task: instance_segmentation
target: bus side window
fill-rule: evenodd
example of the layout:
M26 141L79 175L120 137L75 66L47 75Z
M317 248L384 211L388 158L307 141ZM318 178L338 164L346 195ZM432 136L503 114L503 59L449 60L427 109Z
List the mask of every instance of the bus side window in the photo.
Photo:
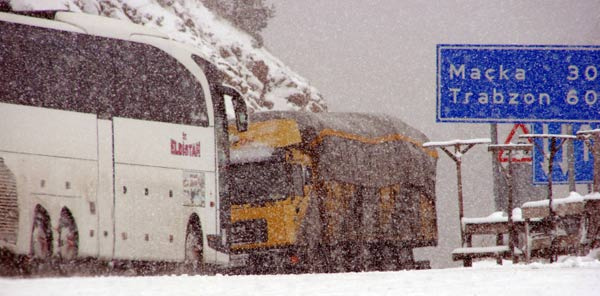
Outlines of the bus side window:
M0 78L0 98L1 102L88 113L96 113L96 96L102 96L103 89L97 87L98 82L105 83L105 75L112 72L112 69L99 68L94 63L90 63L84 51L79 48L87 45L78 38L85 35L5 22L0 22L0 67L2 71ZM95 47L88 43L89 50ZM100 61L104 58L100 52Z
M133 42L120 41L113 49L117 71L116 88L118 90L117 97L122 97L123 101L115 101L114 104L120 104L120 108L116 110L118 116L131 118L200 126L208 126L208 119L205 100L201 85L191 73L175 59L162 51L152 46Z
M146 44L4 22L0 22L0 64L2 71L0 78L0 101L9 103L88 113L96 113L101 119L109 119L113 116L199 126L208 126L208 117L201 84L183 65L162 50Z

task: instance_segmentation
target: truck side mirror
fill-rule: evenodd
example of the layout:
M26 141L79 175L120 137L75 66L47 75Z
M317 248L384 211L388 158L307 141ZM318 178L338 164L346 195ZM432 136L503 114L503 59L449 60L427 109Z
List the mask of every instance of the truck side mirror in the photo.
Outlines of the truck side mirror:
M305 186L304 177L304 173L303 169L301 165L292 165L291 168L291 175L290 173L292 180L292 193L297 196L304 196L304 184Z

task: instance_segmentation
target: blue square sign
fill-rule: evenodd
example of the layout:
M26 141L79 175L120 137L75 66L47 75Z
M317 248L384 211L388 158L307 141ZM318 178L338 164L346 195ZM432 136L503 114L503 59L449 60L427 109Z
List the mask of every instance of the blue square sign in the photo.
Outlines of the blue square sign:
M542 46L520 45L437 45L437 122L487 122L491 123L562 122L578 123L600 122L600 46Z
M594 161L592 152L586 144L580 140L574 140L575 171L575 181L578 183L591 183L593 179L593 165ZM534 184L547 184L548 180L548 160L544 158L544 153L549 153L550 149L550 140L546 139L535 139L536 143L533 154L533 178ZM567 183L569 177L568 166L568 162L565 151L565 146L563 145L556 155L554 159L552 174L553 183ZM567 134L566 125L556 123L544 124L533 124L532 134ZM596 123L589 123L585 124L577 123L573 125L573 134L580 130L587 130L600 128L600 124ZM539 147L543 147L544 152L539 151Z

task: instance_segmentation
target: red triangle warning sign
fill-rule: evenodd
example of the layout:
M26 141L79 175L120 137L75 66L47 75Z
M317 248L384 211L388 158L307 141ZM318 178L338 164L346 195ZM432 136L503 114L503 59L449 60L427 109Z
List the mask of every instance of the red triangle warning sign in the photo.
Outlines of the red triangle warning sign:
M508 135L503 144L508 144L512 142L517 143L521 142L522 143L526 141L533 145L532 139L519 139L517 135L526 134L530 134L529 130L525 124L515 124ZM519 154L512 156L512 162L531 162L532 158L530 154L524 152ZM508 162L508 158L507 154L502 149L498 153L498 160L501 162Z

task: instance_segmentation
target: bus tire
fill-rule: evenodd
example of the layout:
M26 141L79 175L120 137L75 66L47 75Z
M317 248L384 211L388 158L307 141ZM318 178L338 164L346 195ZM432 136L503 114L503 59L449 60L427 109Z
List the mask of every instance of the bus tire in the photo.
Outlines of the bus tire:
M193 217L188 224L186 233L185 246L185 260L186 264L190 265L195 271L203 262L203 244L202 231L198 219Z
M75 259L78 255L79 239L78 231L77 226L72 215L68 209L64 208L61 212L61 216L59 221L58 230L58 254L61 259L66 261L70 261Z
M49 216L44 208L38 205L35 210L35 213L32 227L31 238L31 248L30 252L33 258L44 259L48 259L52 254L52 234L50 220Z

